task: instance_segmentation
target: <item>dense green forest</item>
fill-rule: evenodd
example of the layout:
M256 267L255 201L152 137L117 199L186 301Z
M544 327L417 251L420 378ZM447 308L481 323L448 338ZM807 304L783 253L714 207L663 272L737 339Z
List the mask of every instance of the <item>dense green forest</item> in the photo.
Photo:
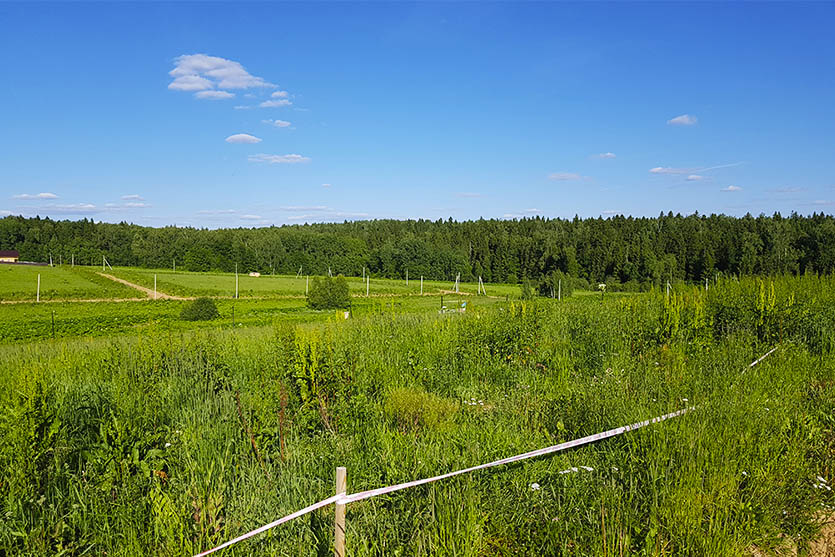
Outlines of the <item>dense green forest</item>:
M91 220L67 221L9 216L0 220L0 249L18 249L22 260L46 262L51 254L55 261L100 264L103 254L112 265L170 268L175 260L177 269L196 271L231 271L235 269L283 274L326 274L362 275L363 267L374 276L394 278L409 276L452 280L460 271L462 280L475 280L479 275L487 282L516 282L526 277L537 281L564 274L582 281L643 285L670 280L700 281L717 273L729 274L831 272L835 267L835 217L823 214L780 216L674 215L670 213L653 218L592 218L455 221L450 220L380 220L238 229L153 228L124 223L96 223Z

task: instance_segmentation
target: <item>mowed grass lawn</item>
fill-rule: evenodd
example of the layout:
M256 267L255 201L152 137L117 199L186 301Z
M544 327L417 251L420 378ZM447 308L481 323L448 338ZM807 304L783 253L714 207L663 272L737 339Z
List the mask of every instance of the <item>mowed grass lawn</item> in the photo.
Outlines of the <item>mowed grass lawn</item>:
M37 300L38 276L40 274L40 301L75 299L111 299L140 298L144 296L136 290L100 276L89 268L61 266L37 266L0 264L0 301Z
M216 297L235 296L235 273L199 273L162 270L127 268L115 268L110 274L148 288L153 288L155 274L158 292L180 296L211 296ZM259 277L252 277L241 272L238 276L238 297L299 296L305 296L307 276L298 277L285 275L263 275ZM419 295L421 291L420 277L411 277L407 287L406 280L374 278L370 280L369 290L371 295ZM518 285L496 284L485 284L488 295L518 297L520 290ZM424 280L423 285L423 294L437 294L454 289L454 281L432 281ZM355 296L365 295L366 285L362 277L347 277L351 294ZM462 294L476 295L479 289L477 283L460 283L459 290Z

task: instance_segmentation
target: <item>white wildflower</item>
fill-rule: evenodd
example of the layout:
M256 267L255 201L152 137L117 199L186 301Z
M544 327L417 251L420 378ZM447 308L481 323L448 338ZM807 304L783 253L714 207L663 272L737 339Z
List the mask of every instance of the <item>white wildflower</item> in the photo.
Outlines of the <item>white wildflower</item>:
M535 482L530 485L531 490L536 491L536 490L540 490L540 485L537 483Z

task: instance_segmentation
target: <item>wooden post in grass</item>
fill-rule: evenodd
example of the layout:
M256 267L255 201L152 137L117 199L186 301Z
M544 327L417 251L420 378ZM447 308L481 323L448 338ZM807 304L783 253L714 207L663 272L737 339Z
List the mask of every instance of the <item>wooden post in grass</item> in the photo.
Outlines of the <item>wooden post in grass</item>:
M559 279L558 282L558 301L561 301L561 279Z
M176 262L175 258L172 258L172 264L173 272L176 273Z
M238 265L236 262L235 269L235 299L238 299Z
M38 274L37 277L37 285L36 302L39 302L40 282L40 274Z
M334 545L334 557L345 557L345 505L337 503L335 506L335 522ZM336 471L335 486L337 495L345 494L347 490L346 471L346 467L337 467Z
M370 293L370 274L366 276L366 297L369 297Z
M74 268L74 254L75 253L71 254L71 268Z
M420 290L420 294L423 295L423 276L421 276Z

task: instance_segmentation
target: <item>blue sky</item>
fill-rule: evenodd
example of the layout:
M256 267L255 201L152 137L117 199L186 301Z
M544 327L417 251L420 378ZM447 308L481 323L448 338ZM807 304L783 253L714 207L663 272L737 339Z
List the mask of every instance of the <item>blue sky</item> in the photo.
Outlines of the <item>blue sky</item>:
M651 217L661 212L751 214L832 212L835 202L835 47L831 31L835 4L585 4L535 3L79 4L1 3L0 8L0 213L132 222L150 225L245 226L373 218L586 217L619 213Z

